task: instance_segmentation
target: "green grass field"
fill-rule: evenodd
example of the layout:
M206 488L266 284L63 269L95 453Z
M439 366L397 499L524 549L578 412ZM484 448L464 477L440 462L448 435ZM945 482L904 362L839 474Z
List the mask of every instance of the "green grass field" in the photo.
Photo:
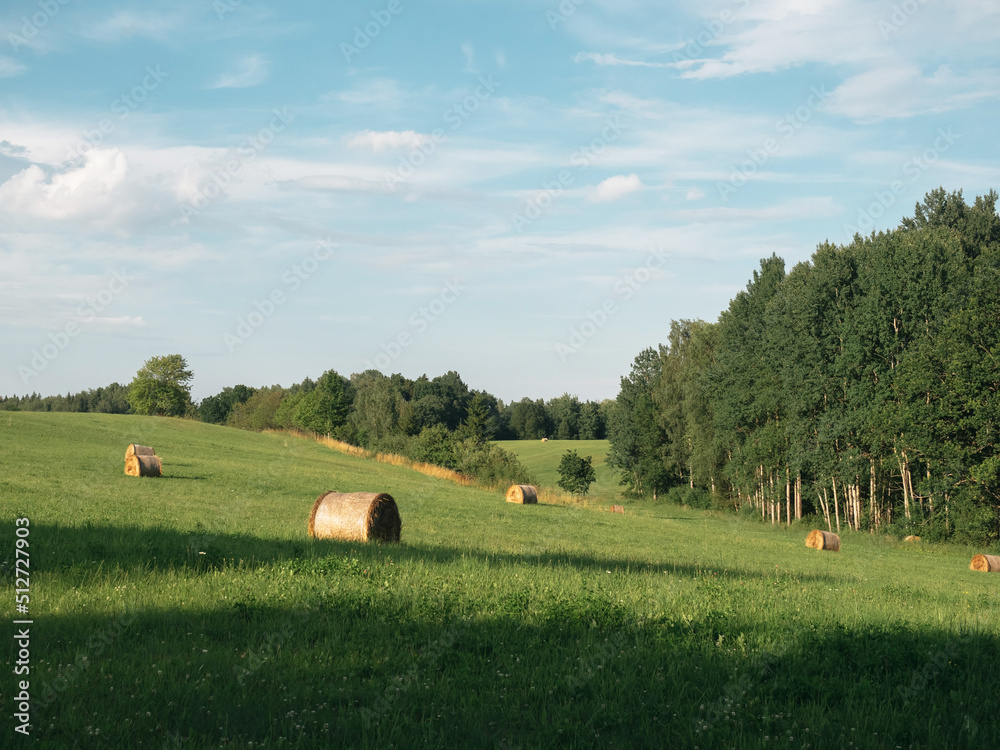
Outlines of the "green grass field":
M515 454L542 487L558 490L559 475L558 470L559 462L567 450L575 450L581 457L592 456L596 480L591 486L589 496L599 500L607 500L618 499L622 489L619 484L620 472L606 465L606 457L611 444L606 440L550 440L546 442L523 440L510 440L508 441L495 441L497 445Z
M276 747L621 748L985 748L997 745L1000 577L967 570L973 550L845 533L839 554L806 549L807 524L788 529L664 505L631 505L626 516L556 505L509 506L500 493L466 488L395 467L345 456L305 439L245 432L180 420L81 414L0 413L0 522L3 599L14 632L15 518L29 518L32 730L28 739L12 731L17 649L10 638L0 692L6 706L4 731L18 746L143 748ZM313 541L305 533L312 501L327 489L388 491L397 499L403 520L402 543L386 545ZM154 446L164 462L163 479L124 477L124 450L130 441Z

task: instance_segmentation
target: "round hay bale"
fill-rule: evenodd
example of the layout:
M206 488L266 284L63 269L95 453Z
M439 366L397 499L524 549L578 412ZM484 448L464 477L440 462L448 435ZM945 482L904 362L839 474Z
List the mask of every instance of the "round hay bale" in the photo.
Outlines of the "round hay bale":
M126 448L125 458L127 459L133 455L144 455L148 456L155 455L155 450L151 447L131 444Z
M342 493L329 491L320 495L314 503L308 522L308 532L310 536L319 539L338 539L342 540L400 542L401 520L397 505L389 494L368 492Z
M806 546L812 548L820 550L839 551L840 547L840 541L839 536L833 533L819 530L813 530L808 535L806 541Z
M612 505L610 509L611 513L624 514L624 507L620 505Z
M547 442L550 440L546 437L545 437L541 439L541 442Z
M531 485L513 485L506 491L506 501L510 503L525 504L537 504L537 489Z
M903 540L905 542L917 542L921 541L921 537L914 535L906 535Z
M983 572L1000 572L1000 556L977 554L972 559L970 565L971 570Z
M158 477L162 476L162 463L160 458L154 455L146 455L134 454L127 457L125 464L125 474L130 476L141 477Z

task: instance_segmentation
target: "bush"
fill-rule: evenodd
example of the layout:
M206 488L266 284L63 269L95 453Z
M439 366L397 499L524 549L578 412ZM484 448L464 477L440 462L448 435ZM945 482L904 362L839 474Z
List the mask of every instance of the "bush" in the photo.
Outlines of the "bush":
M412 460L436 465L455 470L458 466L458 457L456 451L458 441L454 434L442 425L423 428L419 434L411 438L408 450L405 455Z
M512 484L532 484L533 480L527 470L518 460L515 455L491 443L476 443L470 439L457 444L455 452L456 460L455 470L475 478L480 484L494 489L508 486Z
M262 431L266 429L273 429L277 427L275 416L281 404L283 397L282 388L258 390L247 402L234 405L228 421L229 426L252 431Z
M711 492L702 488L695 488L693 489L688 486L675 486L669 490L666 496L667 501L679 505L685 505L691 508L707 510L715 507Z
M592 464L592 456L584 458L578 456L577 452L573 450L567 450L562 459L558 469L560 477L558 484L563 490L575 494L586 495L590 485L597 479Z

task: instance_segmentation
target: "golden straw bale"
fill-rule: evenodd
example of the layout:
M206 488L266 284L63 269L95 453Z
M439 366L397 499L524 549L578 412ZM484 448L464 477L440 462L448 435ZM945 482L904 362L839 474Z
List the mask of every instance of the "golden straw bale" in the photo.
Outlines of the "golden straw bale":
M612 505L610 509L612 513L624 514L624 507L620 505Z
M819 530L813 530L808 535L806 541L806 546L812 548L820 550L839 551L840 547L840 541L839 536L833 533Z
M506 501L510 503L527 504L537 504L538 499L536 486L528 485L513 485L506 491Z
M160 458L154 455L146 455L134 454L127 457L125 464L125 474L130 476L141 477L158 477L162 476L162 463Z
M1000 572L1000 556L977 554L972 559L970 565L971 570L983 572Z
M308 534L314 538L365 541L373 540L391 542L399 542L401 532L401 520L396 502L389 494L367 492L341 493L330 491L320 495L314 503L308 522Z
M131 444L126 448L125 459L133 455L146 455L148 456L155 455L155 450L151 447Z

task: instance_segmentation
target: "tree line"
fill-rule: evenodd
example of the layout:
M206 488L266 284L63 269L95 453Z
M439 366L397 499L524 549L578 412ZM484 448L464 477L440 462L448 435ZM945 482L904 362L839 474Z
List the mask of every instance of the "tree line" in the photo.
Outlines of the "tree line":
M490 440L605 439L608 410L614 407L614 401L582 401L570 393L549 400L525 398L507 404L487 392L470 389L455 371L430 379L425 374L414 380L397 373L387 377L374 369L345 378L330 370L316 380L308 378L287 388L279 386L251 387L242 384L228 387L196 404L190 399L190 376L159 394L160 402L136 393L139 402L135 408L129 401L130 386L117 383L85 391L44 397L39 394L0 397L0 410L152 414L191 417L207 422L258 430L292 426L324 434L336 432L339 437L363 445L397 434L416 435L425 427L441 425L455 431L473 412L473 419L482 421L482 436ZM186 362L178 355L154 358L159 374L140 369L135 382L147 384L157 379L171 383L182 373L188 373Z
M369 370L346 378L330 369L315 380L308 378L291 386L250 387L239 383L194 404L189 393L193 374L180 354L152 357L144 364L128 387L117 384L77 394L43 397L36 395L0 399L0 409L32 411L69 411L127 413L185 417L250 430L295 429L326 436L378 452L400 454L417 461L435 464L473 476L487 486L533 481L514 455L492 444L497 439L604 439L607 411L615 402L582 401L568 394L547 401L527 398L508 404L487 392L470 389L455 371L429 379L426 375L413 379Z
M995 190L968 205L960 192L932 191L895 230L854 237L849 245L820 244L811 258L786 272L784 261L772 254L714 324L697 320L672 321L667 342L638 354L617 398L617 417L608 422L609 463L622 471L622 483L637 497L656 497L658 493L697 505L732 506L777 524L817 513L829 529L903 530L929 538L979 541L1000 539L1000 457L996 449L1000 420L1000 231Z

